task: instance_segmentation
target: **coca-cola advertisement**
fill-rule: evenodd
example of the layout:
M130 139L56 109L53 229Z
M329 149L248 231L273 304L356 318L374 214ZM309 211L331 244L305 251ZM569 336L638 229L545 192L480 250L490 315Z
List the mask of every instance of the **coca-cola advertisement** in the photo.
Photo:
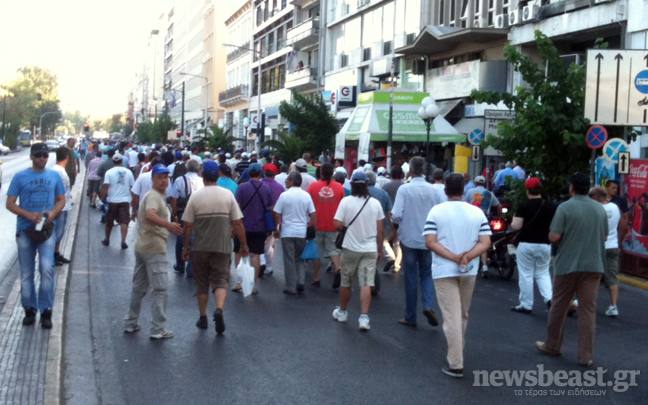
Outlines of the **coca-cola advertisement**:
M648 258L648 160L638 159L634 159L630 161L629 173L625 176L625 180L621 193L621 197L627 200L629 208L629 231L624 241L624 249L626 252Z

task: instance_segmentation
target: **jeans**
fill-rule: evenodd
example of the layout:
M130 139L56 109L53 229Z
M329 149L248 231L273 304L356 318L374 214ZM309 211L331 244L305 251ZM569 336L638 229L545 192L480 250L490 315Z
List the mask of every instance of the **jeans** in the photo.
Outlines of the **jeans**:
M545 303L552 299L552 281L549 273L549 269L551 257L551 248L549 244L541 244L521 242L517 249L517 260L520 292L519 296L520 304L525 309L532 309L534 298L533 281L535 280Z
M413 249L408 247L401 243L402 255L403 255L402 266L405 278L405 296L406 300L405 321L412 323L416 323L416 317L418 286L420 278L422 300L423 308L432 308L434 304L434 284L431 271L432 257L431 251L424 249Z
M69 211L61 211L61 213L55 224L55 239L56 243L60 243L62 240L64 235L67 222L68 216Z
M16 239L18 248L18 256L21 269L21 300L23 308L35 308L42 312L46 309L53 307L56 281L56 274L54 264L55 238L53 234L47 241L40 243L35 243L23 232L19 232ZM39 256L39 264L40 282L38 294L36 294L35 279L35 261L37 251Z

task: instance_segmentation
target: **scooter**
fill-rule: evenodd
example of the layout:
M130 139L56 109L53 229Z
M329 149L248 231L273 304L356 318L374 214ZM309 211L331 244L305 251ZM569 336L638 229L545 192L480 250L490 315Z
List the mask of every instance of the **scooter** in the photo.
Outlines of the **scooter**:
M497 272L503 280L509 280L513 275L517 267L516 258L516 247L513 241L518 231L513 231L508 229L508 225L506 221L501 219L491 219L490 224L492 233L491 240L491 246L488 251L487 264L489 271L485 272L480 270L482 278L489 278L489 273L493 273Z

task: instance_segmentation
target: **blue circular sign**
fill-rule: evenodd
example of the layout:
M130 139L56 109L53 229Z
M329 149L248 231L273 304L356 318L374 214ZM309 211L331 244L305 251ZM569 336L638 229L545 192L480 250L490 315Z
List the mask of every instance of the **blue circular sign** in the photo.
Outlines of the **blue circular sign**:
M608 140L604 146L603 151L603 157L610 161L614 163L618 163L618 156L619 152L628 152L628 145L623 139L619 138L613 138Z
M586 135L586 141L589 148L594 149L602 148L608 139L608 135L607 130L603 127L599 125L595 125L590 127Z
M644 70L640 72L639 72L635 78L634 84L635 84L636 89L640 92L644 94L648 94L648 70Z
M479 145L482 140L484 139L484 132L480 129L473 129L475 130L471 131L468 137L469 141L472 145Z

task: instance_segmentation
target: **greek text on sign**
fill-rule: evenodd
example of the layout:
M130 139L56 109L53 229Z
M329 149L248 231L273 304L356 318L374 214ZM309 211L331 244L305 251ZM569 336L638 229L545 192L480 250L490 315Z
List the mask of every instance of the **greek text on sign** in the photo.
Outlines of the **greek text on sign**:
M590 49L587 55L586 93L585 104L585 117L590 119L591 124L633 126L648 126L648 50L610 50Z

